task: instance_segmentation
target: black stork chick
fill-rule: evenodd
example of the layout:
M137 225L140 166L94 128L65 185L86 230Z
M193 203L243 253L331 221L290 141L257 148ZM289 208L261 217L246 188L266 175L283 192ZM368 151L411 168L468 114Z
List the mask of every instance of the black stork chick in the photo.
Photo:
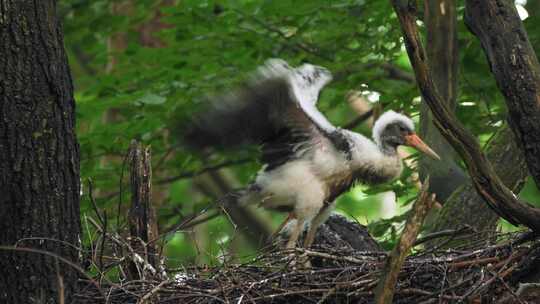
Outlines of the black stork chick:
M261 148L261 161L263 165L252 184L240 193L238 203L258 203L265 208L289 213L287 221L293 217L296 221L290 233L286 248L293 248L306 224L311 224L303 244L307 249L312 243L317 229L327 218L333 209L335 199L358 182L366 184L376 184L389 181L399 176L402 170L402 163L396 148L401 145L411 146L438 160L438 155L415 134L413 121L407 117L392 111L385 112L375 123L373 129L373 141L358 133L334 127L318 110L316 105L320 91L332 78L331 73L325 68L309 64L305 64L297 68L292 68L284 60L270 59L260 68L246 86L228 95L213 99L210 109L195 117L187 132L186 141L193 146L200 148L212 146L237 147L247 144L258 144Z

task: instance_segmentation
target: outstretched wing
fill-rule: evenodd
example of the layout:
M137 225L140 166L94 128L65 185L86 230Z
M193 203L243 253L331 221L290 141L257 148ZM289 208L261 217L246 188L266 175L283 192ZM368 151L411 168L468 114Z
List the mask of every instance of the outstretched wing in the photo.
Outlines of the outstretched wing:
M214 146L233 147L245 144L255 144L262 145L262 161L272 167L278 166L312 145L313 141L320 141L321 137L332 137L337 129L317 110L316 105L320 90L332 79L329 71L321 67L305 64L297 68L292 68L284 61L277 59L267 60L265 65L259 68L253 77L246 86L231 94L213 99L210 104L210 108L194 118L193 122L187 132L186 141L197 147Z

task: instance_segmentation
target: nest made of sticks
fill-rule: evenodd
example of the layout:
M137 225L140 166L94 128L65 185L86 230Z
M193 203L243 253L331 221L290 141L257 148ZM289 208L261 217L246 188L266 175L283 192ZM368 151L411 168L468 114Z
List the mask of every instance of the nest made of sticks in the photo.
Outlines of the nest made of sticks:
M320 247L315 250L297 249L293 251L278 250L262 254L246 264L234 264L226 263L213 267L191 267L167 271L167 275L159 279L134 280L122 283L104 283L98 286L89 284L76 295L77 303L293 303L373 303L374 289L378 282L387 257L386 252L370 252ZM462 237L477 240L466 247L446 250L423 250L407 258L401 270L394 298L394 303L454 303L458 302L487 303L534 303L534 293L539 291L538 285L532 284L519 286L522 282L538 281L540 272L540 241L536 241L528 235L518 234L493 235L488 238L481 234L470 234ZM301 260L310 259L313 266L309 268L301 267Z

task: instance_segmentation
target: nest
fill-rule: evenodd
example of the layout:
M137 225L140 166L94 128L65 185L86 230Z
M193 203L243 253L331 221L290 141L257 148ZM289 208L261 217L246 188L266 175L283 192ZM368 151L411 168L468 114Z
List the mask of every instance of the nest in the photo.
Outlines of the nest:
M154 279L135 280L116 284L85 281L85 287L76 295L77 303L301 303L373 303L375 289L387 257L386 252L372 252L320 247L315 250L296 249L292 251L279 250L264 253L245 264L225 264L214 267L194 267L168 271L159 280L154 274ZM454 303L458 302L479 303L524 303L537 297L533 294L540 289L534 284L519 284L524 282L538 281L540 272L540 241L536 241L527 234L495 235L488 238L480 234L464 236L474 241L469 243L468 247L448 250L424 249L407 258L401 270L394 297L394 303ZM305 260L311 260L312 268L306 268L302 266Z

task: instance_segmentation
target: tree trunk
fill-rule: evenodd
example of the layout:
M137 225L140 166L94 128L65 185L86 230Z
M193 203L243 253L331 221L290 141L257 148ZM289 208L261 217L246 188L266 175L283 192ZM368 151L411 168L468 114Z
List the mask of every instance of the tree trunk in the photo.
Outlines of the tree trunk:
M523 150L529 171L538 187L540 188L540 130L540 66L515 7L514 1L504 0L466 0L465 22L471 31L480 41L489 62L492 72L495 77L498 86L505 98L509 113L508 120L520 147Z
M0 215L0 245L7 246L27 247L51 252L77 264L80 233L79 206L80 187L79 170L79 149L75 134L75 114L72 81L63 44L62 28L58 19L55 0L2 0L0 4L0 102ZM0 252L0 303L71 303L78 275L75 269L54 258L40 254L8 250Z
M426 45L428 61L435 85L446 103L448 109L455 110L456 104L458 69L458 54L456 16L456 4L454 0L444 0L440 1L424 1L427 40ZM439 132L432 122L432 116L427 105L423 102L421 108L420 130L422 137L441 157L441 161L435 160L428 157L422 157L420 164L420 173L423 178L429 174L430 178L430 192L436 194L439 202L444 203L454 190L467 181L467 176L457 164L455 151Z
M489 208L470 181L466 185L456 190L444 205L429 230L434 232L449 229L458 229L467 225L478 231L494 231L496 227L499 216ZM487 157L492 164L497 175L500 176L502 181L508 188L517 193L523 186L528 174L523 154L517 146L514 140L513 135L509 127L505 126L494 137L487 146L486 151Z

